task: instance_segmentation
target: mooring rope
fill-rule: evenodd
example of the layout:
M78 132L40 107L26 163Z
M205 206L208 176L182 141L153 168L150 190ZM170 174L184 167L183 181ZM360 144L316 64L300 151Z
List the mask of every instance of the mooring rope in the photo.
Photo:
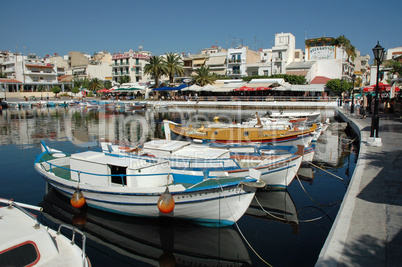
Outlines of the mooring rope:
M261 257L258 253L252 246L248 241L240 229L239 224L238 226L237 221L234 220L234 223L238 231L243 239L249 247L260 260L268 266L272 267L272 265L270 264ZM234 217L227 200L225 195L223 195L224 198L230 213L231 213L232 218L234 219ZM224 193L224 191L222 185L219 183L218 178L213 178L219 185L221 189L222 193ZM238 186L239 187L240 183Z
M331 206L337 204L341 202L341 200L327 204L322 204L313 199L307 192L301 182L297 174L296 173L296 177L301 187L305 193L312 201L320 206L324 207L329 206Z
M319 166L316 165L311 162L308 162L309 164L329 174L335 177L336 178L340 179L340 180L344 181L346 180L342 178L324 169L319 167ZM296 175L297 177L297 174Z

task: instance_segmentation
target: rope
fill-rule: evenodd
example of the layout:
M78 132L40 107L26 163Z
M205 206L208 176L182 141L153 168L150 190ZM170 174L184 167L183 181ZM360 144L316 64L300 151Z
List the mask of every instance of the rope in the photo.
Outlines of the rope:
M282 218L276 216L268 211L266 211L260 203L257 197L255 196L256 201L262 210L269 215L276 219L281 221L290 222L289 220ZM316 221L322 219L326 214L323 215L312 219L302 220L298 220L298 222L304 223ZM340 203L341 201L337 202L333 202L336 204Z
M329 206L331 206L337 204L341 202L341 200L327 204L322 204L314 200L307 192L303 186L297 174L296 173L296 177L299 182L299 183L303 190L306 194L312 201L320 206L324 207Z
M234 223L238 231L243 239L249 247L254 253L262 262L268 266L273 267L268 262L263 259L251 245L246 238L240 229L240 228L236 221L234 221ZM228 208L233 218L234 218L233 214L231 210L225 195L223 195L224 198ZM222 186L219 182L217 178L213 178L219 185L221 189L222 193L224 193L223 187ZM238 186L239 188L239 185Z
M340 180L344 181L346 180L332 173L327 171L327 170L324 169L319 167L319 166L316 165L311 162L309 162L309 164L329 174L335 177L336 178L340 179ZM299 179L297 175L296 173L296 177Z

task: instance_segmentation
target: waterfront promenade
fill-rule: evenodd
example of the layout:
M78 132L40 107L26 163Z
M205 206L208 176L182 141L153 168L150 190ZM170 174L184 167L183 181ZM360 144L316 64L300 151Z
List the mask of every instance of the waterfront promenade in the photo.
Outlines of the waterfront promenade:
M369 146L367 141L370 134L371 122L370 115L365 120L358 117L351 116L349 112L341 108L336 108L343 120L347 122L360 137L360 149L358 161L351 181L339 212L317 262L315 266L402 266L402 157L402 122L400 118L394 118L394 114L380 114L379 136L382 140L382 146L378 147Z

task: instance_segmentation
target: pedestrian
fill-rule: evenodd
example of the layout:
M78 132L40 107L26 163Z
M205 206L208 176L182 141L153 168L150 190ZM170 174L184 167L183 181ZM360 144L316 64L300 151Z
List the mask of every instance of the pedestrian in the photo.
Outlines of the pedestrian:
M361 114L363 119L366 118L366 112L368 105L368 100L367 95L363 95L363 103L362 103L363 105L361 109Z

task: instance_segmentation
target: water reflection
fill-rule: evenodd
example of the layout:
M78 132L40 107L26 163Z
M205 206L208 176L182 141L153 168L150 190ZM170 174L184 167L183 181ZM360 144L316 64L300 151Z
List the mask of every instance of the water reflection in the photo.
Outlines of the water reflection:
M174 220L151 220L140 218L121 216L89 208L84 211L79 211L70 205L69 200L55 190L51 188L45 196L40 205L44 210L46 218L56 223L61 222L74 225L84 231L88 238L97 239L99 243L134 259L157 266L251 266L248 251L242 239L233 227L224 228L204 227L186 222Z
M295 204L290 194L287 190L258 190L251 204L246 213L248 215L261 219L275 221L282 223L291 225L292 231L295 235L299 233L299 220Z

